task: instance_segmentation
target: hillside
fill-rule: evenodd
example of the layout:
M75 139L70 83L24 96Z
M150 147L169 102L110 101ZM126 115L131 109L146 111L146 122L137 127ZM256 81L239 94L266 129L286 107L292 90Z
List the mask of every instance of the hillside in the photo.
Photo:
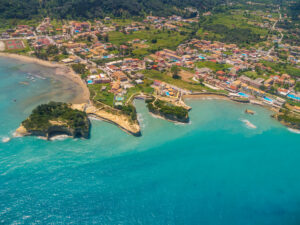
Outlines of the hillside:
M189 16L193 16L192 13L183 9L190 6L200 9L208 9L221 2L224 0L144 0L40 0L2 0L0 7L0 18L7 18L28 19L40 16L49 16L59 18L83 18L87 19L92 18L102 18L106 16L121 16L125 17L134 16L140 16L152 12L153 15L165 16L167 15L176 14L188 17Z
M290 7L291 15L294 20L300 20L300 1L298 0L298 1L291 5Z

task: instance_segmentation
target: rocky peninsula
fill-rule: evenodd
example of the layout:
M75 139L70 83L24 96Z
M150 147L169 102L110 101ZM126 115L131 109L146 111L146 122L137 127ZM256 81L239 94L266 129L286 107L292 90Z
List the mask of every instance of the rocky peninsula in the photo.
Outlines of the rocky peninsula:
M20 127L16 130L15 135L18 136L37 136L46 138L48 140L52 137L58 135L67 135L74 138L84 138L88 139L90 136L90 122L86 113L82 111L76 109L72 109L70 104L58 102L49 102L48 104L44 104L40 105L34 109L29 117L21 123Z
M188 123L189 121L188 109L182 106L177 106L169 102L164 101L160 99L152 97L146 100L147 105L149 112L153 114L163 118L169 121L176 122L184 123Z

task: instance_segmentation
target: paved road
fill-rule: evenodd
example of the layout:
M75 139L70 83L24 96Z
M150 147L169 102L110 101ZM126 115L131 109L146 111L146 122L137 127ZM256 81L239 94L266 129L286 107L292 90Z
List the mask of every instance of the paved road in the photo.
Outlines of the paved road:
M282 15L280 11L280 6L278 10L279 15L279 19L274 23L271 29L272 31L275 30L276 30L276 26L279 20L280 22L282 18ZM278 30L278 32L279 32L281 36L279 40L278 38L278 41L277 41L279 45L281 43L284 36L282 32ZM274 46L270 49L269 50L267 54L268 56L272 53L270 52L273 52L275 47Z

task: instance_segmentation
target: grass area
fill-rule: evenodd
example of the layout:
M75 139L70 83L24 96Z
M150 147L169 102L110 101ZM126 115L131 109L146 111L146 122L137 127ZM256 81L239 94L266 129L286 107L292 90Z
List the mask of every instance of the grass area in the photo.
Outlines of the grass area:
M154 90L151 86L153 83L154 82L148 79L144 79L144 83L142 84L138 84L131 88L127 90L127 92L125 96L125 101L126 103L128 99L133 95L137 93L141 93L140 92L147 94L151 94L155 91Z
M114 23L118 24L120 26L124 26L132 24L132 22L135 22L131 19L124 19L126 18L122 19L119 19L115 18L117 19L112 19L111 22Z
M286 73L294 77L300 77L300 69L297 68L292 65L285 63L278 63L266 61L262 61L263 64L268 67L272 68L275 71L273 72L277 71L281 73Z
M34 27L36 27L41 21L42 20L34 19L30 19L32 20L26 19L23 20L19 19L0 19L0 33L6 31L8 29L13 29L18 25L28 25Z
M146 77L152 79L158 80L177 86L177 87L189 90L196 91L200 91L207 90L212 91L212 90L198 83L192 82L188 82L178 79L174 79L170 76L169 76L165 73L160 72L155 70L146 70L142 71L145 76Z
M226 70L232 67L231 65L227 64L223 64L217 63L210 61L200 61L195 63L196 67L201 68L205 68L205 67L209 68L215 72L221 70Z
M148 40L144 43L150 46L148 48L140 50L140 52L135 52L138 54L142 54L150 52L154 52L160 49L166 48L173 49L179 45L186 37L185 35L181 35L179 32L173 31L152 30L154 29L151 30L143 30L134 32L129 34L125 34L121 32L117 32L117 31L109 33L109 41L115 45L119 45L127 43L128 41L132 41L133 39Z
M114 106L114 94L109 92L108 92L111 88L109 84L95 84L91 85L88 85L91 95L91 99L95 100L93 101L98 101L104 104L108 105L112 107ZM104 86L106 86L106 90L102 91L101 92L101 88Z
M265 79L266 77L258 75L255 71L247 71L240 74L243 75L244 75L254 80L258 78L262 78Z
M267 36L268 30L259 27L253 24L261 21L250 15L245 15L241 12L235 12L235 14L227 13L223 13L215 14L201 21L201 28L198 30L197 34L200 38L204 39L215 40L219 40L225 42L229 42L236 43L240 45L246 45L260 42L261 41L260 37L263 38Z

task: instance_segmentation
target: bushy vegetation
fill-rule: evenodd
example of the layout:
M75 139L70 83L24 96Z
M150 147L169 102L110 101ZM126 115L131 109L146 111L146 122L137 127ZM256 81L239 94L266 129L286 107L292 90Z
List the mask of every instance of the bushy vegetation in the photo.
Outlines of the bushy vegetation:
M107 16L127 17L134 16L142 16L151 12L155 15L166 16L166 15L179 14L186 17L196 16L195 14L186 10L182 10L186 7L191 6L198 8L205 8L207 9L213 7L220 0L172 0L168 1L148 0L91 0L53 0L49 1L31 0L1 0L0 9L0 17L5 18L16 18L21 19L37 17L49 16L60 19L65 18L69 19L72 18L83 18L87 19L98 18L103 18Z
M137 120L137 114L136 109L133 105L129 104L130 105L116 106L116 108L122 110L123 113L129 116L130 116L131 120L133 121Z
M109 84L94 84L92 85L88 85L90 91L91 97L92 100L95 101L108 105L112 107L114 106L114 94L108 91L112 88L111 87ZM105 90L101 90L103 86L104 88L106 85L106 89Z
M204 68L205 67L209 68L213 71L215 72L220 70L224 71L228 70L232 66L228 64L223 64L210 61L204 61L202 62L197 62L195 63L196 67L200 68Z
M158 111L164 115L168 117L169 116L173 117L174 116L179 119L184 119L188 118L188 110L182 107L176 106L170 103L157 99L151 98L153 99L148 99L146 100L147 106L150 112L153 112Z
M300 69L293 66L293 65L286 63L278 63L266 61L262 61L263 64L268 67L272 68L275 71L273 72L277 71L281 73L286 73L294 77L300 77Z
M227 43L235 43L239 45L244 46L251 44L254 44L259 42L264 41L267 34L267 30L258 27L250 24L248 16L240 14L231 14L229 10L225 12L227 13L222 12L207 18L200 18L200 28L196 34L202 38L207 38L211 40L216 40Z
M299 22L300 18L299 16L300 14L300 2L299 0L297 1L293 4L290 6L290 12L293 19L294 20L298 20Z
M72 64L71 66L74 71L78 74L80 74L82 79L86 78L88 74L88 70L87 70L85 65L80 63L75 63L77 64Z
M86 113L78 110L74 110L69 107L68 104L59 102L49 102L48 104L44 104L40 105L34 109L28 119L22 122L22 125L28 130L38 130L46 132L51 125L51 121L61 122L61 123L66 125L69 128L76 130L82 130L87 133L89 129L89 123L88 118Z
M122 44L127 44L128 41L131 41L135 39L146 40L148 40L144 43L149 47L140 49L136 49L132 51L133 56L143 56L150 53L154 53L155 51L160 50L164 48L172 49L176 49L176 48L181 42L187 38L187 36L183 34L180 34L180 32L172 31L157 30L149 29L151 30L146 30L136 31L129 34L125 34L117 31L109 33L109 41L114 44L118 46Z
M38 58L44 60L50 60L59 61L63 59L68 57L68 53L65 48L65 47L60 48L60 50L56 45L52 45L52 44L44 48L40 49L36 49L34 52L34 55Z
M300 116L293 115L288 111L284 112L286 113L280 114L278 116L278 120L280 121L284 121L282 122L288 123L294 127L298 129L300 129Z

